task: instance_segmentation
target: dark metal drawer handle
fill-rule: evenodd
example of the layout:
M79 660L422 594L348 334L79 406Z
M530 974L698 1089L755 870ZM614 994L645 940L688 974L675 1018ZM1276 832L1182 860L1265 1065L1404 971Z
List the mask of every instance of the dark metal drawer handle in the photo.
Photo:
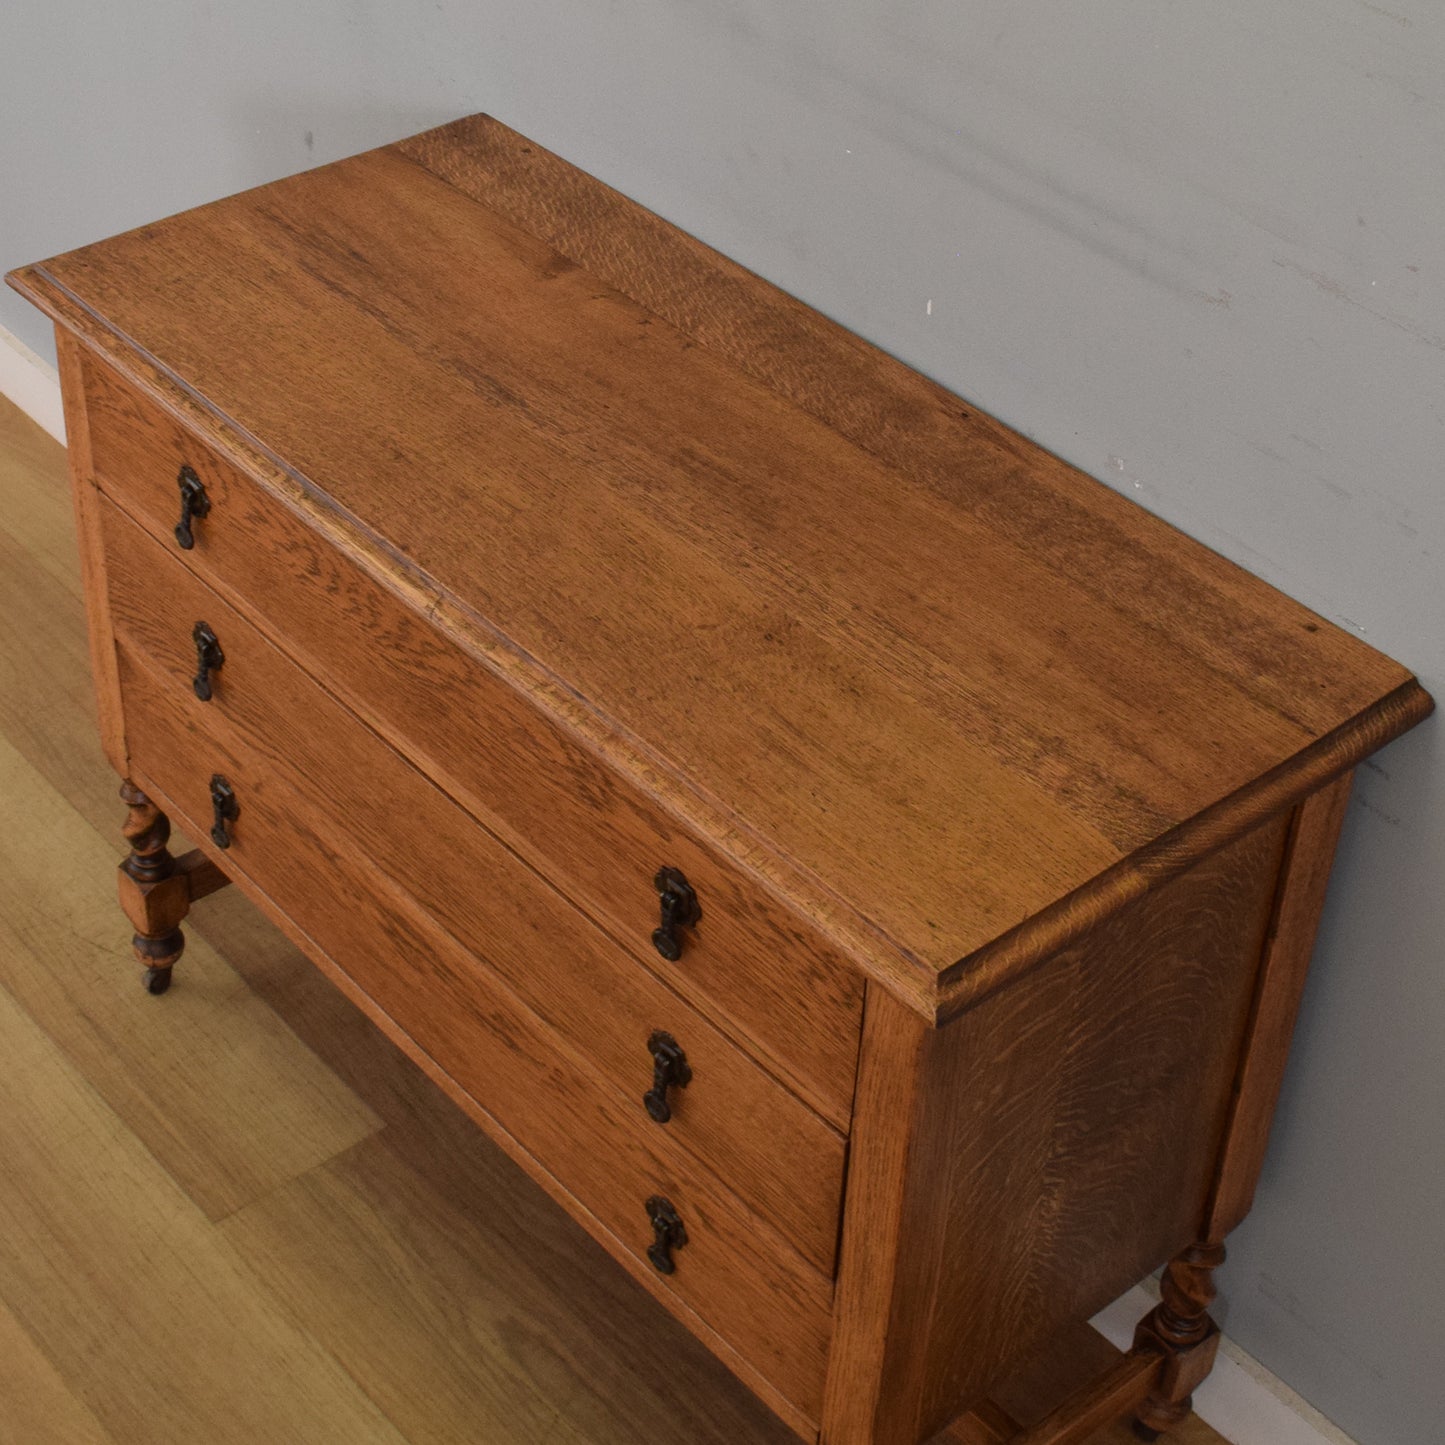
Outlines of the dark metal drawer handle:
M196 695L201 701L210 701L213 695L210 674L218 670L224 665L225 657L216 634L205 621L196 621L192 634L197 656L197 671L193 681L193 688Z
M676 1266L671 1253L689 1243L682 1221L671 1202L663 1196L653 1196L646 1201L646 1208L654 1233L654 1242L647 1249L648 1259L660 1273L667 1275L674 1273Z
M210 835L217 847L225 849L230 847L232 839L226 825L237 820L240 811L234 790L223 775L214 774L210 783L210 796L213 809L213 824Z
M678 961L682 953L682 941L678 935L679 927L693 927L702 917L696 893L680 871L671 867L662 867L655 876L654 885L660 896L661 924L652 934L652 943L662 956L672 962Z
M189 550L196 544L191 522L207 516L211 508L211 503L204 486L194 469L188 464L182 464L177 481L180 494L180 519L175 528L175 538L182 549Z
M653 1087L643 1095L643 1101L649 1115L658 1124L667 1124L673 1116L667 1096L670 1087L684 1088L691 1082L692 1072L683 1050L671 1035L662 1031L654 1031L649 1038L648 1047L653 1059Z

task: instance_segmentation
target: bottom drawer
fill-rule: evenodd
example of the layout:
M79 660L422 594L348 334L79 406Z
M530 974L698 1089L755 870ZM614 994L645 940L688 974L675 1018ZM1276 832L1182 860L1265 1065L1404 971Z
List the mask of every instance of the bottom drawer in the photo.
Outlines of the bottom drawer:
M614 1095L480 960L435 926L396 885L364 860L365 838L342 838L315 824L305 803L238 742L200 732L141 660L122 643L119 654L127 739L136 779L203 845L211 826L210 779L219 772L233 785L240 806L227 851L208 849L238 882L279 916L319 961L351 979L415 1054L432 1063L466 1095L485 1126L536 1162L535 1176L655 1292L698 1331L739 1374L797 1428L806 1429L819 1417L831 1317L831 1284L712 1176ZM668 1200L685 1228L687 1242L673 1253L674 1273L663 1275L648 1258L656 1239L648 1201Z

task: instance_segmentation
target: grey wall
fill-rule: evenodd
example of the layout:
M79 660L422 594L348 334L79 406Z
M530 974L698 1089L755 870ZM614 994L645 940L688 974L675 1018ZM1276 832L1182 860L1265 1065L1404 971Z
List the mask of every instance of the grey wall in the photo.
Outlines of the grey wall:
M1015 0L792 0L599 0L287 1L5 0L0 17L0 264L8 268L222 194L485 108L853 327L1395 656L1445 693L1445 492L1441 485L1445 383L1445 8L1428 0L1098 0L1091 5ZM1228 1332L1367 1445L1441 1439L1445 1074L1445 769L1433 720L1362 770L1258 1209L1234 1240L1224 1282ZM49 347L41 319L7 293L0 321L40 351Z

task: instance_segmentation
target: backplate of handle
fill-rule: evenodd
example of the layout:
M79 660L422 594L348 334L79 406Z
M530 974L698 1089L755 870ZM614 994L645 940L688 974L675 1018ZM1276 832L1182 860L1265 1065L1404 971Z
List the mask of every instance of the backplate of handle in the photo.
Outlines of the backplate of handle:
M682 1221L671 1201L661 1195L648 1198L645 1207L654 1232L654 1240L647 1250L648 1259L659 1273L670 1275L677 1269L672 1253L688 1244L688 1238Z
M211 674L224 666L225 657L216 634L205 621L197 621L193 627L192 636L197 658L197 670L193 680L193 690L201 701L211 701L213 694Z
M210 832L211 840L220 848L225 849L231 847L232 839L228 826L239 817L240 808L234 790L228 780L222 774L213 774L210 784L210 795L213 811L213 825Z
M653 1087L644 1094L643 1101L649 1115L656 1123L665 1124L672 1119L672 1110L667 1091L672 1088L685 1088L691 1082L692 1072L683 1049L670 1034L660 1030L652 1033L648 1042L648 1048L653 1060Z
M681 871L673 867L663 866L654 877L654 886L660 897L660 925L652 934L653 945L665 959L675 963L681 958L683 945L678 929L693 926L701 919L701 911L696 892Z
M174 530L177 542L182 549L191 550L195 544L193 522L206 517L211 509L211 502L204 485L195 470L188 464L183 464L178 474L177 483L180 496L180 518Z

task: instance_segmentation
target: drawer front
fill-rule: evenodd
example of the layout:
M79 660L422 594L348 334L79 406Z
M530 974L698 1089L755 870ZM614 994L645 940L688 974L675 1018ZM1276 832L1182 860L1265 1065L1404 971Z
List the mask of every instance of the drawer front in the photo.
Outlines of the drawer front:
M126 633L118 630L121 688L133 773L242 886L298 931L319 961L343 973L411 1041L412 1051L431 1061L479 1106L484 1123L508 1136L540 1166L540 1177L602 1241L671 1300L697 1316L808 1419L818 1419L830 1323L831 1285L768 1220L749 1210L683 1143L684 1131L655 1124L632 1095L618 1090L569 1037L545 1023L504 980L502 960L512 941L499 935L493 950L466 949L371 860L373 846L391 827L385 792L364 796L348 830L315 809L315 790L298 791L273 757L247 745L217 717L179 698L174 675L155 669ZM673 1252L674 1272L664 1277L647 1257L655 1238L647 1202L668 1200L683 1223L688 1242ZM239 811L228 822L225 852L210 842L212 777L219 774L232 786ZM489 867L479 863L470 882L474 896L501 892ZM603 955L581 949L570 962L582 976L605 966ZM683 1095L688 1108L705 1097L702 1054L695 1078ZM587 1021L599 1039L608 1029L605 1014ZM689 1015L663 1014L687 1036ZM429 846L415 856L420 871L432 856Z
M114 626L199 734L222 736L303 797L318 821L349 842L467 950L485 958L512 989L615 1090L620 1102L713 1170L820 1270L831 1272L838 1231L844 1157L843 1137L589 921L396 753L279 653L231 608L107 501L101 507ZM207 668L199 697L196 682L203 653L220 668Z
M87 400L94 467L100 484L172 552L254 619L310 672L544 875L552 879L640 961L694 1000L832 1122L847 1129L863 1009L861 978L807 923L616 774L579 739L539 711L485 663L428 626L424 618L330 546L284 503L220 459L92 359L87 361ZM662 919L655 878L663 866L679 869L696 891L702 917L679 932L683 955L675 963L659 956L652 938ZM186 465L206 487L210 511L190 526L195 545L183 554L173 536L182 510L177 477Z

